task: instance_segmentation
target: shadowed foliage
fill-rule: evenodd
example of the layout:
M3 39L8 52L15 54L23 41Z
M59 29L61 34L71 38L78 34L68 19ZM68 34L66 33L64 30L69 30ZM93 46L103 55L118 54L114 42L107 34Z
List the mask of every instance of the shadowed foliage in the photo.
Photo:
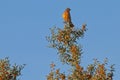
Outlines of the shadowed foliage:
M13 64L15 65L10 65L9 59L7 58L3 59L0 59L0 80L17 80L18 76L22 75L21 74L21 71L24 67L26 65L19 65Z

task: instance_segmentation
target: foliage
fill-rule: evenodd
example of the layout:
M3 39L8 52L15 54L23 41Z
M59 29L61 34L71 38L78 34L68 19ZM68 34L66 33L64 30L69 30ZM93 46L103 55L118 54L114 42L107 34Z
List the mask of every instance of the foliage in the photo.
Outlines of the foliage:
M6 59L0 59L0 80L17 80L17 77L21 75L21 71L24 67L26 65L19 65L13 64L15 65L11 66L8 58L4 58Z
M93 64L88 65L86 69L83 68L80 64L82 52L82 47L77 43L77 39L78 40L83 37L86 30L86 24L82 25L82 27L80 30L79 28L75 29L75 27L72 27L68 24L70 23L64 23L64 28L62 29L55 27L50 29L51 31L51 36L48 36L47 39L50 44L50 46L49 47L57 49L59 57L60 57L62 63L66 64L71 66L71 70L70 74L66 75L66 74L60 72L60 69L55 69L55 65L53 62L51 65L51 70L49 74L47 76L47 80L112 80L113 78L114 67L113 66L115 65L111 65L110 69L106 69L107 61L106 59L103 63L101 63L96 59L95 59Z

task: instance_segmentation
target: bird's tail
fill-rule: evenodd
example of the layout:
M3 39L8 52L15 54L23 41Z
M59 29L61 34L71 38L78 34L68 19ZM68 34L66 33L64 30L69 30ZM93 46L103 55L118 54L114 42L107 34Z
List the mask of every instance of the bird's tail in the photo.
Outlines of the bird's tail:
M71 21L69 24L72 29L74 26L74 25Z

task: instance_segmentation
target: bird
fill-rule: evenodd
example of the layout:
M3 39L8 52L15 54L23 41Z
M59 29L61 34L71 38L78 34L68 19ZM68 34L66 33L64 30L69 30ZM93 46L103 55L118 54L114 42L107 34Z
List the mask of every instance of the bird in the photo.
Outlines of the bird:
M74 25L72 24L70 12L71 9L70 8L66 8L62 15L63 18L65 23L67 23L71 26L69 27L74 27Z
M71 9L70 8L66 8L62 15L63 18L65 22L71 22L71 18L70 11Z

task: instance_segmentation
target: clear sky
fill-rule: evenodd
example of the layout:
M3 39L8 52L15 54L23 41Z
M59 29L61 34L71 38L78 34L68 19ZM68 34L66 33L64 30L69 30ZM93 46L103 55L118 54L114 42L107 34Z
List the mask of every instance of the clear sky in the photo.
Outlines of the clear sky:
M15 63L20 64L27 64L22 73L23 75L19 78L22 80L46 80L46 76L49 72L50 71L49 64L53 61L56 63L58 68L64 68L57 59L58 58L56 53L57 51L53 49L51 49L47 47L48 43L45 38L46 36L50 34L50 32L49 28L56 26L62 28L63 26L63 20L61 16L63 12L67 7L71 8L71 12L72 20L74 24L76 27L80 27L83 23L87 23L87 27L88 29L86 33L85 34L84 38L80 39L80 43L83 47L83 51L84 53L82 56L82 65L85 66L93 62L93 58L98 58L98 60L103 61L103 59L107 57L109 60L109 64L115 64L115 70L114 80L119 80L120 78L120 0L0 0L0 58L2 58L9 57L11 64Z

